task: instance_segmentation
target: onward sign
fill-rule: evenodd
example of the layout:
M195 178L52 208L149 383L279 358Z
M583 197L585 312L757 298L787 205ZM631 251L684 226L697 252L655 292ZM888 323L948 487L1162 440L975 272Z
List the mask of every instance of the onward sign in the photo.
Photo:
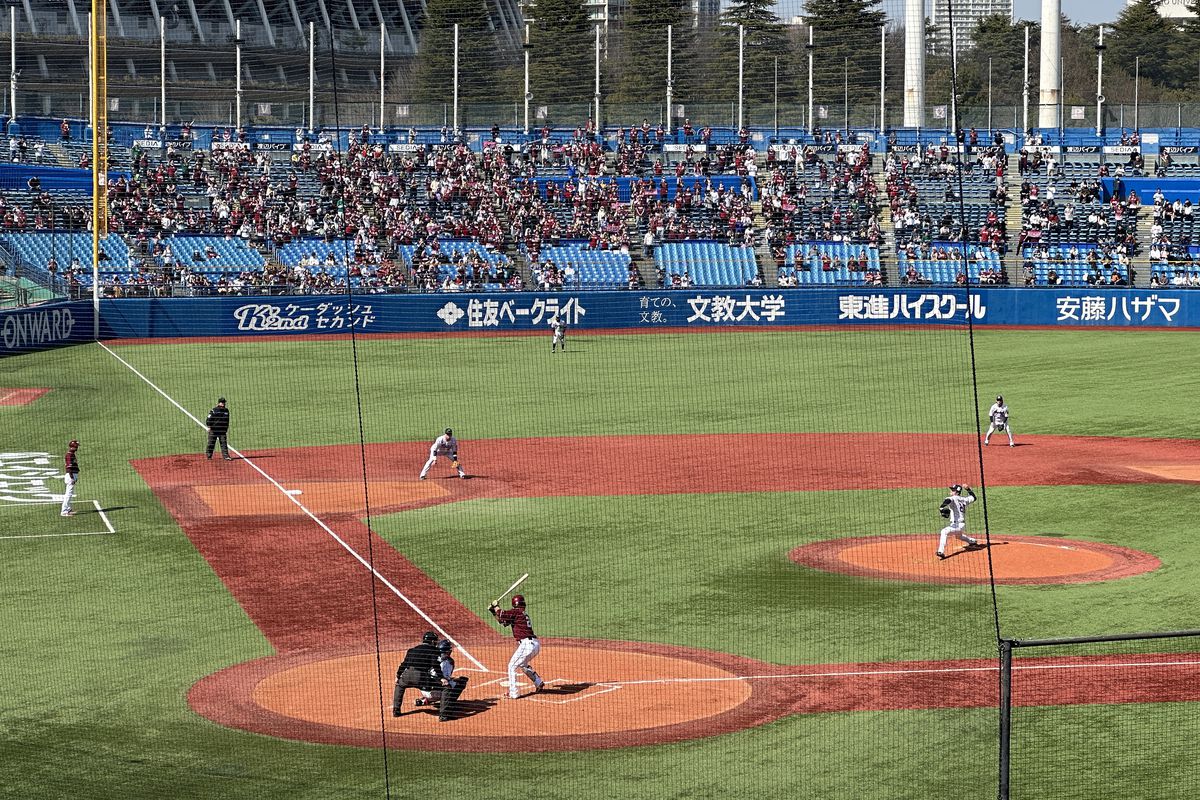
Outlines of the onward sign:
M0 317L0 343L4 352L15 352L38 349L69 344L76 327L77 320L70 307L60 307L9 313Z

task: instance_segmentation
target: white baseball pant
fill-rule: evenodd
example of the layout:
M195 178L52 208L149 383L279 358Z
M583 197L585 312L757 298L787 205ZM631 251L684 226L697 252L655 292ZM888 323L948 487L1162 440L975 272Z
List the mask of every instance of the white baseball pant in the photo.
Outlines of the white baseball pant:
M61 514L66 515L72 511L71 502L75 492L75 488L78 477L77 474L65 473L65 492L60 511Z
M430 470L436 462L439 456L451 459L453 458L447 454L431 454L429 458L423 467L420 473L420 478L425 478ZM465 476L465 472L462 468L461 463L457 470L460 478Z
M951 534L955 534L963 543L974 544L978 542L964 533L965 523L953 523L941 529L937 553L944 553L948 538Z
M1001 431L1007 434L1010 446L1014 446L1013 436L1011 430L1011 426L1006 423L1000 423L998 424L994 422L990 424L985 436L985 445L987 445L991 436L994 432Z
M537 638L524 638L518 641L517 646L508 664L508 677L509 697L513 699L517 698L519 694L518 690L517 671L521 671L532 681L536 688L540 688L543 682L534 669L530 666L530 662L540 653L540 644Z

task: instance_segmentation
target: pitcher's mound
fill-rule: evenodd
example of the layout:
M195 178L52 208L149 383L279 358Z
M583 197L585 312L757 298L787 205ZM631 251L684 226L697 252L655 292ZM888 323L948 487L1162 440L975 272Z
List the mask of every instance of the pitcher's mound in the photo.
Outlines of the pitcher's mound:
M788 556L796 563L829 572L838 572L857 576L930 583L985 584L989 582L989 556L996 584L1058 584L1109 580L1141 574L1159 568L1161 561L1152 555L1119 546L1044 536L993 536L989 545L977 548L966 548L956 539L947 546L947 559L938 559L935 553L938 539L936 534L845 538L818 542L793 549Z

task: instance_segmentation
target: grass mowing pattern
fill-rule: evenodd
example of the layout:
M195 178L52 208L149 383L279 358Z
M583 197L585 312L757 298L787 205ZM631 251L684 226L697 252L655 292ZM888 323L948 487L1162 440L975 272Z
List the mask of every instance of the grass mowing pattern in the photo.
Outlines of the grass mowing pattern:
M83 440L80 496L123 508L111 514L120 536L10 543L4 550L7 598L0 666L9 701L0 713L0 797L381 797L377 753L275 740L219 728L191 713L183 698L192 681L216 668L270 652L266 644L127 463L134 457L200 452L204 434L98 347L79 347L3 360L3 385L56 387L32 408L1 408L7 450L60 450L72 436ZM900 491L877 497L855 494L490 501L446 506L378 521L380 532L456 594L524 570L507 544L520 540L536 559L538 623L548 635L591 635L693 644L784 663L987 654L983 599L972 588L915 586L809 573L786 561L786 548L817 537L884 532L936 532L927 492ZM574 337L568 356L551 361L541 338L369 341L360 342L369 440L425 440L450 423L471 438L689 432L969 430L974 411L949 397L962 393L963 333L927 330ZM994 792L994 711L978 710L815 715L713 739L630 751L521 757L392 754L392 783L409 795L506 798L536 789L540 797L728 796L744 792L837 798L958 797ZM1165 560L1153 575L1105 584L999 588L1004 634L1029 637L1194 626L1200 549L1194 545L1191 485L999 489L989 493L992 522L998 532L1051 531L1148 550ZM1190 408L1195 333L983 330L976 333L982 400L1002 391L1012 405L1015 433L1200 437L1196 415L1165 411ZM199 417L223 393L234 409L233 443L246 449L354 441L347 343L230 344L122 347L118 352ZM1141 769L1147 752L1125 752L1081 736L1076 750L1081 764L1098 759L1139 777L1156 798L1191 797L1167 772ZM1154 709L1135 724L1150 732L1179 717ZM1058 724L1029 728L1031 746L1054 743ZM886 504L887 514L845 513L853 504ZM395 474L419 469L424 445ZM763 453L763 469L796 454ZM669 470L672 453L646 453ZM532 452L528 468L554 471ZM870 638L888 624L887 646Z

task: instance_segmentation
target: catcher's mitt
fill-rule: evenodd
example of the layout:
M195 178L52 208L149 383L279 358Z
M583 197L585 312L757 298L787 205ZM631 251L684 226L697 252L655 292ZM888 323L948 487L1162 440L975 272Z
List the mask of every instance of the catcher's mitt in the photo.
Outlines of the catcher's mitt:
M939 510L940 515L944 518L948 519L951 515L950 507L946 506L942 506Z

